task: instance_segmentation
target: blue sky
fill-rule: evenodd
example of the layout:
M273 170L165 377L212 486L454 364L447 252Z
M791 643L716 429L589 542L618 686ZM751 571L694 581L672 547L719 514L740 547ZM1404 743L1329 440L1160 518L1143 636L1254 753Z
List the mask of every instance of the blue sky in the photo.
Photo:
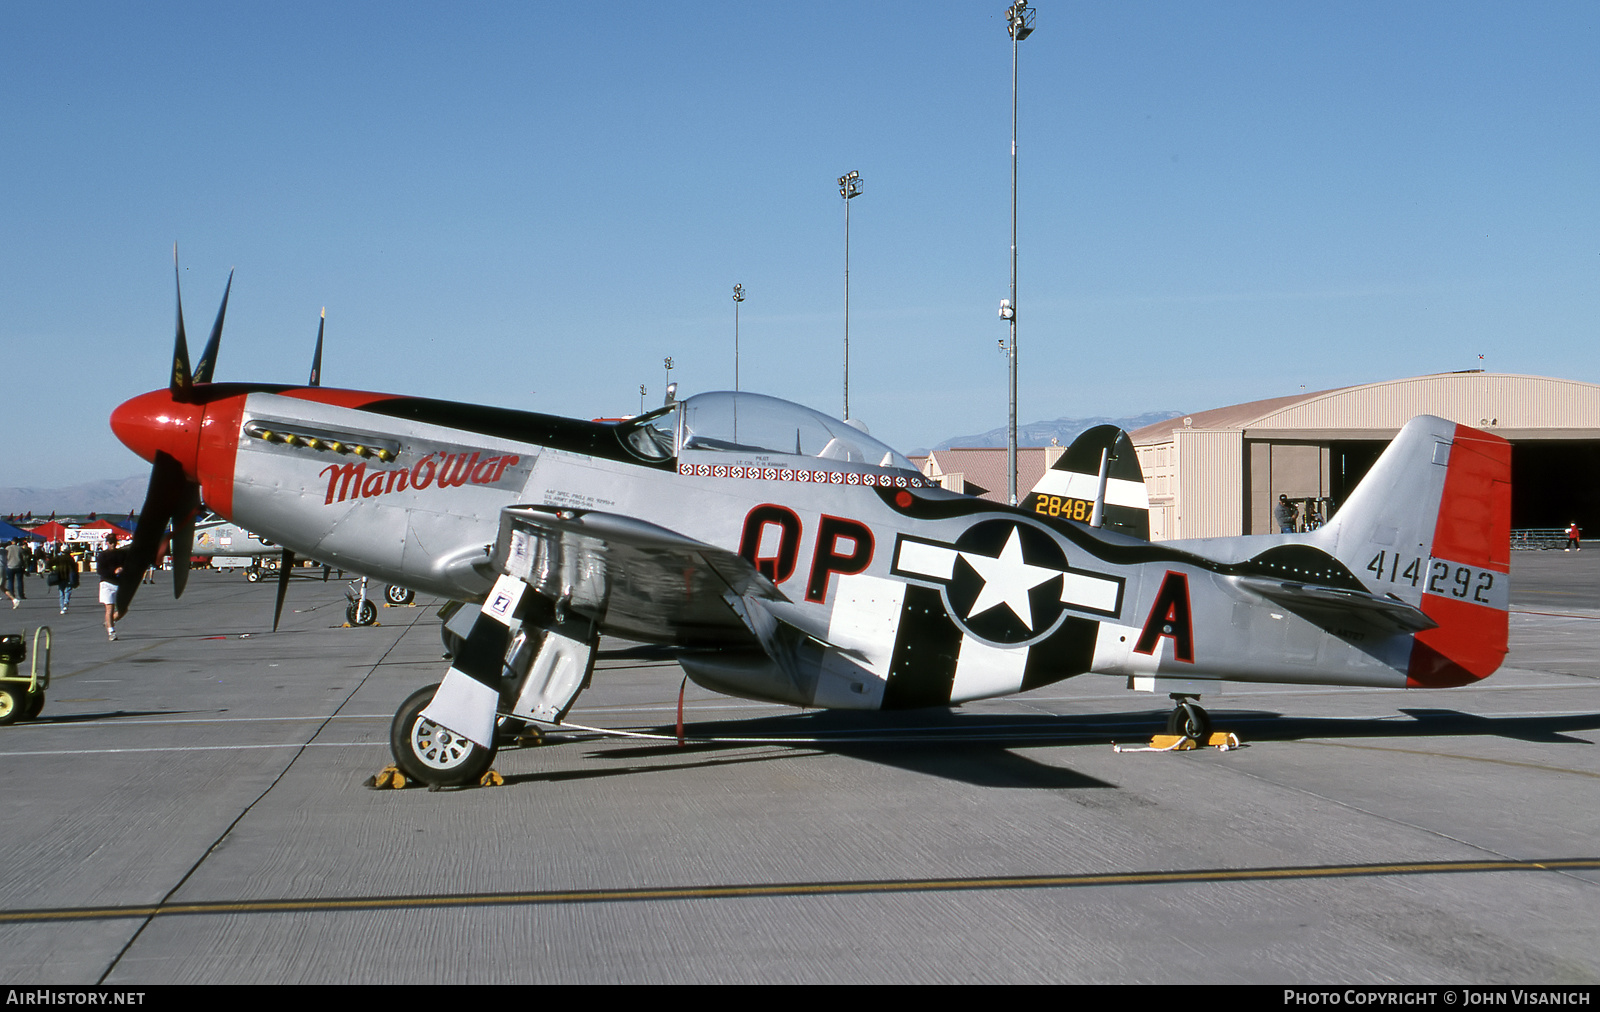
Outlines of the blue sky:
M684 393L733 385L733 283L749 292L740 314L741 385L837 412L841 405L844 215L834 179L855 168L866 184L851 213L851 409L883 440L907 448L1004 424L1007 397L997 307L1008 286L1011 61L1002 1L981 3L849 4L584 3L338 4L8 3L1 38L0 345L8 351L0 406L0 485L54 486L145 471L105 425L114 404L163 382L173 334L171 243L179 243L190 341L204 341L230 267L238 268L217 377L236 381L303 382L321 306L329 310L325 384L483 402L588 417L636 412L641 382L659 404L666 354ZM1600 4L1039 2L1036 33L1021 45L1021 420L1202 408L1320 388L1471 367L1600 382Z

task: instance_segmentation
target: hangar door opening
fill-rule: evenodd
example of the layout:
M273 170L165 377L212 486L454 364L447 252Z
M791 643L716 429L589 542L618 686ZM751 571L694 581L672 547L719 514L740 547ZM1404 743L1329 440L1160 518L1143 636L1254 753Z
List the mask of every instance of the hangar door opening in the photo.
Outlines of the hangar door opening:
M1329 493L1335 502L1335 513L1388 446L1388 440L1344 440L1329 442Z
M1600 537L1600 441L1537 440L1512 443L1512 528L1562 528L1576 520L1586 537ZM1342 504L1388 445L1385 441L1352 440L1330 442L1330 492L1337 505Z
M1600 441L1531 440L1514 443L1512 451L1512 528L1562 528L1576 520L1586 538L1600 537Z

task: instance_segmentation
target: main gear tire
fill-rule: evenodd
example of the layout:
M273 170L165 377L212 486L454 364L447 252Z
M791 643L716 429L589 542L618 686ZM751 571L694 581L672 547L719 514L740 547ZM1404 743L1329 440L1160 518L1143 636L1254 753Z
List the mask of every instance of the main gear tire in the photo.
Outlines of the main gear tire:
M1202 746L1208 740L1211 728L1209 716L1205 710L1194 702L1186 700L1177 705L1169 716L1167 727L1168 733L1189 738Z
M410 604L414 600L415 592L407 588L391 584L385 589L385 599L390 605L399 606Z
M491 767L498 748L484 748L422 717L421 712L432 699L438 688L436 684L421 688L408 697L396 713L391 726L391 751L397 767L406 776L431 786L458 786L477 782Z

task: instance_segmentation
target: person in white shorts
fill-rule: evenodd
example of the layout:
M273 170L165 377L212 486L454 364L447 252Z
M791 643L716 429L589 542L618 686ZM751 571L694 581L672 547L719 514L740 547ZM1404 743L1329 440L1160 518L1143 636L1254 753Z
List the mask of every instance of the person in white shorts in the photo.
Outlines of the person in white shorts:
M104 607L104 623L110 642L117 639L115 627L115 613L117 585L116 580L123 568L127 550L117 547L117 536L113 534L108 539L105 547L96 558L96 572L100 579L98 596L100 602Z

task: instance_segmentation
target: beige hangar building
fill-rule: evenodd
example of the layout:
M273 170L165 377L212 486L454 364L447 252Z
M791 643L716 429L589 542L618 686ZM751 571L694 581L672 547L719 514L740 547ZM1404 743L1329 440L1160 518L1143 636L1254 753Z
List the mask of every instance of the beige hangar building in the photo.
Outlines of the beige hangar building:
M1470 371L1407 378L1257 401L1182 416L1131 432L1148 489L1152 540L1271 533L1272 507L1280 493L1299 500L1317 499L1335 511L1403 424L1418 414L1432 414L1502 435L1512 442L1513 528L1563 527L1576 520L1587 537L1600 536L1600 385L1571 380Z

